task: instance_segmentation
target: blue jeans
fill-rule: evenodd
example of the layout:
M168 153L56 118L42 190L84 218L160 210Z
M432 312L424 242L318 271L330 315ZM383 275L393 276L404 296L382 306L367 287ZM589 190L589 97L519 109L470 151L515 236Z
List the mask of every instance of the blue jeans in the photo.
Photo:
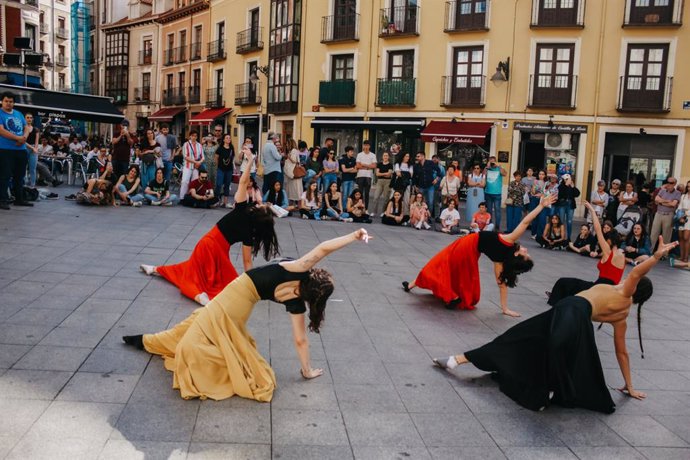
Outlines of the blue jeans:
M567 205L562 205L557 207L558 214L562 222L565 224L567 232L567 237L569 241L571 238L572 225L573 221L574 209L571 208L570 204L565 204Z
M342 209L345 210L347 207L347 200L350 196L351 195L354 188L354 181L350 180L351 181L343 181L341 184L342 201L343 201L342 205Z
M349 214L346 212L342 212L339 217L338 217L337 212L333 209L329 208L325 208L326 212L329 217L334 218L339 218L341 220L345 219L349 217Z
M34 188L36 184L36 168L38 160L38 154L35 154L31 151L27 150L28 167L29 175L29 185Z
M539 214L535 220L536 224L536 231L535 236L542 236L549 216L551 211L550 208L544 208Z
M311 181L316 175L317 174L314 170L308 169L307 168L306 174L303 178L303 189L307 190L306 189L308 185ZM319 177L314 180L317 184L317 189L321 190L320 189L320 186L322 181L322 177L320 175Z
M143 190L149 185L147 184L155 179L156 166L155 161L149 165L144 164L142 161L141 166L141 172L140 176L141 186Z
M539 197L534 197L530 195L530 202L527 206L528 213L535 209L538 205L540 201ZM532 221L531 226L531 232L532 236L541 235L541 234L537 232L538 228L538 217Z
M173 162L168 160L164 160L163 162L164 174L164 180L169 181L170 179L173 167Z
M519 224L522 218L522 213L523 207L519 206L507 205L506 207L507 221L507 225L506 232L510 233L515 230L515 229Z
M436 188L433 186L426 188L420 188L420 192L423 196L428 208L432 217L434 214L434 199Z
M328 191L330 184L334 182L337 183L337 174L335 173L328 173L323 175L322 179L324 192Z
M174 194L170 194L166 200L165 198L160 200L161 204L169 202L173 204L173 205L178 203L179 202L179 198ZM143 196L150 202L158 201L158 197L154 195L146 194Z
M216 189L215 193L217 197L225 196L228 197L230 196L230 188L232 183L233 171L234 170L224 171L217 169L216 185Z
M129 195L128 197L131 202L136 202L143 201L144 197L142 194L137 194L133 195ZM128 190L126 188L122 183L118 187L118 191L122 193L127 193Z
M501 202L502 196L499 194L491 194L485 193L485 201L487 206L487 210L491 215L493 223L494 222L496 231L500 231L501 225Z

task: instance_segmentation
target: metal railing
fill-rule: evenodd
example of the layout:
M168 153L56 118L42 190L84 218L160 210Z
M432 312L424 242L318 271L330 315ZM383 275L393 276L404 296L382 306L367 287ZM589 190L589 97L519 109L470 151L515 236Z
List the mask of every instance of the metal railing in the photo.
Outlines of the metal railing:
M341 15L322 16L321 39L322 43L345 41L355 41L359 40L359 30L360 14L345 14Z
M200 87L189 87L189 90L188 103L193 104L199 104L201 100L201 91Z
M235 105L257 105L261 103L261 89L260 82L252 83L246 83L235 85L235 96L234 101Z
M491 1L487 0L483 3L468 3L457 0L446 1L445 10L444 32L453 32L475 30L488 30L490 13ZM474 7L474 11L470 10Z
M415 106L415 96L416 78L392 78L390 79L377 79L377 87L376 106Z
M225 38L220 40L213 41L208 44L207 62L213 62L225 59L226 57L226 42Z
M68 65L68 61L65 55L58 55L55 61L56 65L61 67L65 67Z
M442 76L441 97L441 106L448 107L482 107L485 105L486 87L486 76Z
M177 64L182 63L187 61L187 46L181 46L173 49L174 57L174 63Z
M636 0L625 0L625 10L623 26L671 26L676 27L682 25L682 20L684 4L684 0L670 0L668 6L640 7L633 5Z
M243 54L263 49L264 44L261 38L263 34L263 27L255 27L253 28L247 29L237 33L236 54Z
M211 108L217 108L224 107L223 92L223 88L222 87L218 88L213 88L207 89L206 103L206 107Z
M60 27L55 29L55 35L60 39L67 39L70 37L69 36L66 29L64 27Z
M127 102L127 89L121 88L114 89L110 89L106 88L105 92L105 96L113 98L113 103L120 104Z
M192 43L190 46L190 60L193 61L200 60L202 56L202 43L200 42L198 43Z
M355 92L356 84L355 80L332 80L330 81L320 81L319 86L319 104L326 106L355 106Z
M164 66L168 66L174 64L174 48L170 48L172 49L168 49L164 50L163 60L163 64Z
M162 91L162 105L182 105L186 103L186 96L184 88L174 87Z
M405 7L385 8L380 10L380 31L379 36L383 37L407 35L419 35L419 7L415 6L403 6Z
M42 34L48 34L49 32L49 27L47 23L45 23L41 22L39 27L41 35Z
M671 110L671 104L673 77L667 77L662 81L664 86L655 91L642 89L642 77L621 76L619 82L617 110L621 111L658 112L667 112Z
M576 0L572 8L540 8L541 3L545 0L532 0L532 14L530 26L534 28L539 27L584 27L585 0Z
M544 76L532 74L530 76L528 102L528 107L550 107L574 109L576 106L578 75L544 75ZM549 78L548 85L539 86L539 78Z
M146 86L144 87L138 87L134 89L134 100L137 101L141 101L143 102L152 100L151 99L151 88L150 86Z
M153 50L151 49L146 49L148 50L143 50L139 51L138 56L138 64L141 65L151 65L153 62Z

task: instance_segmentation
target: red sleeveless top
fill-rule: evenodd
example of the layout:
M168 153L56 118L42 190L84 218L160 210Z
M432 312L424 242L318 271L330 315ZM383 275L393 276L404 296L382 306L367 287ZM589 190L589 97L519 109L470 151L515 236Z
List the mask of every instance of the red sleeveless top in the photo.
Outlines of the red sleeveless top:
M625 267L621 268L614 266L612 262L613 258L613 253L610 253L608 258L606 262L599 261L597 265L599 272L599 279L606 279L612 281L614 285L619 284L622 278L624 273Z

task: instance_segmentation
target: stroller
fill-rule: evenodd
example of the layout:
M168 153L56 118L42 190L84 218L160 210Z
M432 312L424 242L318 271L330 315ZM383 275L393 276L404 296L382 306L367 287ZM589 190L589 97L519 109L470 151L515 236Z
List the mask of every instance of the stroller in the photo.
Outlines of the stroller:
M640 222L642 217L642 213L638 205L629 205L626 209L619 220L617 225L615 226L615 230L623 237L625 237L631 232L633 227L636 223Z

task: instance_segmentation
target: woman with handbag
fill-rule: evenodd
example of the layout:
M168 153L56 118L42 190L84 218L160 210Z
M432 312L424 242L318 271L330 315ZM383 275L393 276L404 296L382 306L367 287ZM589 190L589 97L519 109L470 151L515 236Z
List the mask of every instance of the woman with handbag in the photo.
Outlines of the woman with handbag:
M467 179L468 191L467 189L466 210L465 208L467 222L471 222L474 215L479 210L479 204L485 201L484 198L484 189L486 185L486 178L482 171L480 164L474 164L472 170Z
M515 171L513 174L514 180L510 182L508 186L507 197L505 201L506 205L507 225L506 233L511 233L517 226L522 218L522 214L524 203L525 186L520 179L522 179L520 171Z
M461 184L461 179L455 174L456 170L452 163L447 169L445 177L441 180L440 187L443 209L448 206L449 201L453 200L456 204L458 201L458 194Z
M155 178L156 164L157 159L161 156L161 149L160 144L156 141L154 132L150 128L146 130L146 137L141 144L141 186L144 188Z
M302 178L307 174L304 168L300 163L300 157L297 145L294 139L288 139L286 147L288 152L284 165L285 185L286 192L291 205L299 205L302 199L303 187Z
M403 200L405 208L409 207L410 186L413 174L413 167L410 162L411 160L411 156L408 152L398 156L400 161L395 163L393 181L391 186L395 191L399 191L403 197Z

